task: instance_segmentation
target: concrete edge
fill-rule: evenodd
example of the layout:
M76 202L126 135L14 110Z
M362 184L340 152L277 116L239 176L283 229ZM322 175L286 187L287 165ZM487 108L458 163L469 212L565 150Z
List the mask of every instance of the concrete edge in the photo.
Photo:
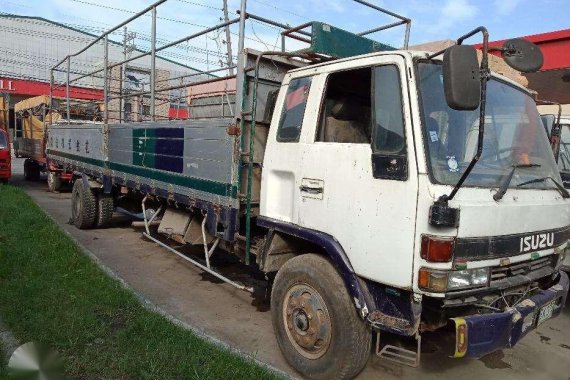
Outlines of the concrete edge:
M82 253L92 260L106 275L119 282L123 288L134 294L141 303L145 309L159 314L176 325L190 331L208 342L213 344L217 347L227 350L246 360L252 360L257 364L287 379L294 379L291 375L276 367L258 359L252 354L241 350L209 334L203 330L195 327L177 318L158 306L148 299L141 293L132 288L128 283L107 266L101 260L78 241L72 234L67 231L50 215L30 196L26 193L31 200L37 205L48 218L78 246ZM3 327L0 323L0 329Z
M13 353L20 345L20 344L9 329L3 324L2 320L0 320L0 341L3 345L3 350L0 350L0 360L5 361L7 365L10 358Z

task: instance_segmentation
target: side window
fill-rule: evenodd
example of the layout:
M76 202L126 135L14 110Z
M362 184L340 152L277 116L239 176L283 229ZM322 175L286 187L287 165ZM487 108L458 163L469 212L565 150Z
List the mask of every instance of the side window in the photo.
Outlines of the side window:
M287 90L285 101L277 133L277 141L282 142L298 142L300 135L302 125L311 82L311 77L292 79Z
M401 84L399 71L396 65L387 65L374 68L374 77L373 81L374 91L373 134L372 138L373 166L374 178L380 178L402 180L407 179L407 165L406 148Z
M370 144L371 138L371 67L357 69L338 72L329 75L321 110L321 115L316 140L320 142L351 143Z
M402 95L398 68L394 65L375 67L374 80L374 116L375 125L374 129L373 150L375 152L390 154L406 154L406 148L404 134L404 127L402 99Z

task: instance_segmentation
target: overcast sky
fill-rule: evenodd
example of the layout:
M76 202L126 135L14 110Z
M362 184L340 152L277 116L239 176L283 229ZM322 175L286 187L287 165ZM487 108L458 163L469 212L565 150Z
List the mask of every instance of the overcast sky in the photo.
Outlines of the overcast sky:
M561 29L570 28L570 0L564 0L401 0L368 0L373 3L403 15L412 19L410 42L414 44L450 38L454 39L475 27L483 25L489 29L491 40L522 36ZM117 24L153 2L148 0L109 1L95 0L0 0L0 12L42 17L59 22L74 25L97 34L103 29ZM380 14L350 0L248 0L248 11L269 18L291 25L297 25L311 20L324 21L350 31L361 31L395 21L391 17ZM205 26L212 25L220 21L222 0L170 0L159 8L158 36L166 42L196 32ZM278 31L256 23L249 23L247 30L248 36L247 45L257 48L273 48L279 46ZM216 51L225 52L224 35L211 34L192 42L192 46L204 48L210 52L207 61L215 61ZM374 34L371 38L399 47L403 43L404 27ZM137 46L143 48L150 33L150 17L145 17L141 21L129 25L129 29L138 32ZM239 0L229 0L230 18L236 17L235 11L239 8ZM196 58L204 60L205 53L188 52ZM234 55L237 42L237 27L233 31ZM113 38L121 41L121 36L117 34Z

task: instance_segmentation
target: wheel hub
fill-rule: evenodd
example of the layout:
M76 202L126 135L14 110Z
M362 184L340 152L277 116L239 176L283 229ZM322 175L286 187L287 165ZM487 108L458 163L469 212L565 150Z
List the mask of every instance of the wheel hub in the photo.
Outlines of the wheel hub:
M285 301L283 305L283 316L288 337L297 351L304 356L311 359L316 359L324 355L330 345L332 329L329 313L322 297L315 289L306 284L298 284L290 288L286 295Z

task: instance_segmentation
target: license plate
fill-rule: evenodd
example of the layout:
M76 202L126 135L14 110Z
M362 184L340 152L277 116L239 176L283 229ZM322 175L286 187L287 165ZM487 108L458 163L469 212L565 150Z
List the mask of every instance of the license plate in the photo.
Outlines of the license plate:
M537 325L539 325L543 322L551 318L555 309L556 309L556 301L551 301L551 302L547 304L541 308L538 316Z

